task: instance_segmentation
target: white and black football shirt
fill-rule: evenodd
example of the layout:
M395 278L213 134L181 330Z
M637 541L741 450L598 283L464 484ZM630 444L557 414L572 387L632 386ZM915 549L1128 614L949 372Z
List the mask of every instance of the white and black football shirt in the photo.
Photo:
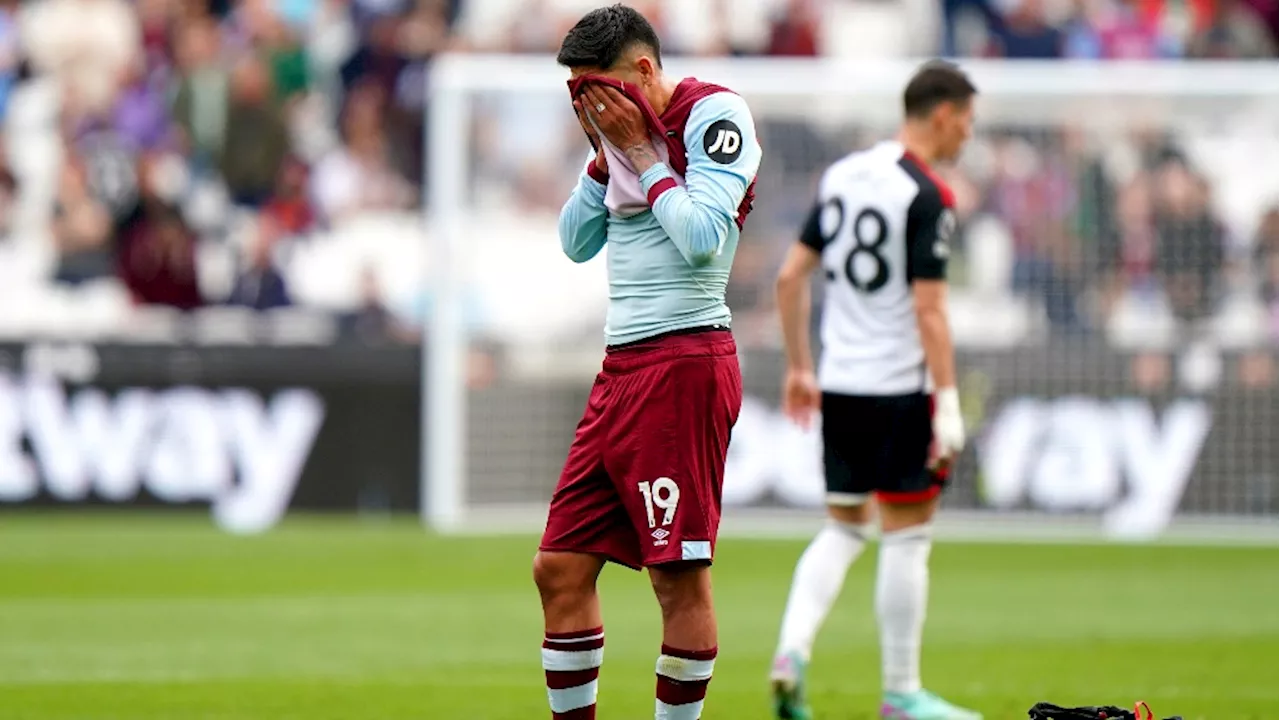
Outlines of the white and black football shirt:
M821 264L827 281L821 328L822 352L818 375L823 391L848 395L903 395L927 390L929 382L915 314L911 283L917 279L936 280L945 278L949 237L955 225L952 192L898 142L884 142L835 162L821 178L818 199L802 231L800 241L822 254Z

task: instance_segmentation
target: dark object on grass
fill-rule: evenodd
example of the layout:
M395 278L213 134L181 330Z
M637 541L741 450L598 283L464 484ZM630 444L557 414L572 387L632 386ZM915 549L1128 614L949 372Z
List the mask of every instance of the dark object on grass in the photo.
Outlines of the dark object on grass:
M1156 720L1153 713L1145 702L1137 702L1132 711L1114 706L1086 706L1070 708L1057 706L1049 703L1038 703L1028 711L1029 720ZM1182 720L1181 716L1173 716L1165 720Z

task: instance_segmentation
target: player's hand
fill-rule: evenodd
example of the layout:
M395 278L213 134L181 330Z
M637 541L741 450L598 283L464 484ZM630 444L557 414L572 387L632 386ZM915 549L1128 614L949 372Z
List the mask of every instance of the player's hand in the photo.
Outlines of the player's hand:
M632 100L614 88L596 84L588 84L579 98L604 137L616 147L624 151L637 146L652 146L650 130L640 109Z
M934 394L934 409L932 423L934 442L931 469L938 470L949 467L953 460L964 448L966 436L958 393L955 387L939 388Z
M784 378L783 395L783 411L785 415L802 428L808 430L812 425L813 419L820 409L821 403L821 393L816 377L812 371L804 370L788 370Z
M583 99L580 97L573 100L574 110L582 128L587 135L596 153L595 164L600 171L607 173L608 171L604 148L598 133L587 117Z

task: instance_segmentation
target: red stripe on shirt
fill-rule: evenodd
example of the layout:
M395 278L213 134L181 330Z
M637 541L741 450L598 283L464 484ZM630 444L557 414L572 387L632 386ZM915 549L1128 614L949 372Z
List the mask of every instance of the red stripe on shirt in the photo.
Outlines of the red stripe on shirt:
M649 190L647 194L647 200L651 207L655 204L658 198L667 191L677 187L677 182L673 179L669 177L660 180L653 185Z

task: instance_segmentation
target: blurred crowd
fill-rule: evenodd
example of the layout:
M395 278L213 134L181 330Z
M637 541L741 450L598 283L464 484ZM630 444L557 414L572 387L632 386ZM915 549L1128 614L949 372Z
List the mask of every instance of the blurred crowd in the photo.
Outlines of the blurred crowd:
M944 50L947 54L1028 59L1080 58L1085 59L1150 59L1173 58L1216 59L1260 59L1277 57L1277 3L1273 0L944 0Z
M1234 230L1214 203L1215 185L1172 135L1149 131L1129 131L1103 136L1074 129L995 125L982 128L959 163L941 172L956 193L959 225L952 252L951 281L976 303L965 306L976 325L960 335L984 344L1000 340L1001 314L1020 308L1043 320L1042 334L1107 337L1113 344L1154 348L1200 342L1239 347L1275 345L1279 325L1277 243L1280 220L1273 202ZM747 230L764 234L759 243L743 242L747 258L730 282L737 302L743 311L735 316L768 334L775 327L769 278L797 221L797 205L787 197L764 192L761 223ZM770 180L777 185L811 187L823 163L818 157L872 141L877 133L841 127L825 139L811 139L803 145L818 151Z
M51 294L93 287L95 302L188 309L210 306L273 310L316 301L340 319L339 330L369 339L412 341L431 294L411 272L390 278L420 257L319 262L308 250L323 235L359 225L371 216L414 213L422 196L427 68L442 51L547 53L592 2L562 0L0 0L0 110L5 134L0 149L0 250L9 267L0 273L7 308L33 307ZM1029 134L1015 128L988 132L982 141L995 159L982 173L960 167L953 176L977 238L984 218L999 218L1011 254L1010 287L1041 304L1055 332L1099 331L1132 298L1158 292L1177 321L1197 321L1215 314L1230 290L1247 281L1276 325L1276 217L1273 208L1247 239L1227 231L1213 209L1211 182L1165 137L1139 138L1141 160L1131 172L1117 174L1067 133ZM634 0L663 35L669 55L849 55L851 36L901 39L873 50L901 56L931 54L1020 58L1276 58L1277 14L1274 0ZM485 102L478 114L476 155L515 205L534 214L560 204L582 149L559 104L547 116L567 149L546 141L548 128L528 120L530 97ZM768 277L804 203L813 173L858 139L851 128L839 139L790 124L764 128L770 147L803 147L805 157L779 159L787 169L734 278L733 302L747 324L769 312ZM516 146L542 146L561 163L514 162ZM20 295L24 272L40 286ZM898 34L878 32L888 22Z

